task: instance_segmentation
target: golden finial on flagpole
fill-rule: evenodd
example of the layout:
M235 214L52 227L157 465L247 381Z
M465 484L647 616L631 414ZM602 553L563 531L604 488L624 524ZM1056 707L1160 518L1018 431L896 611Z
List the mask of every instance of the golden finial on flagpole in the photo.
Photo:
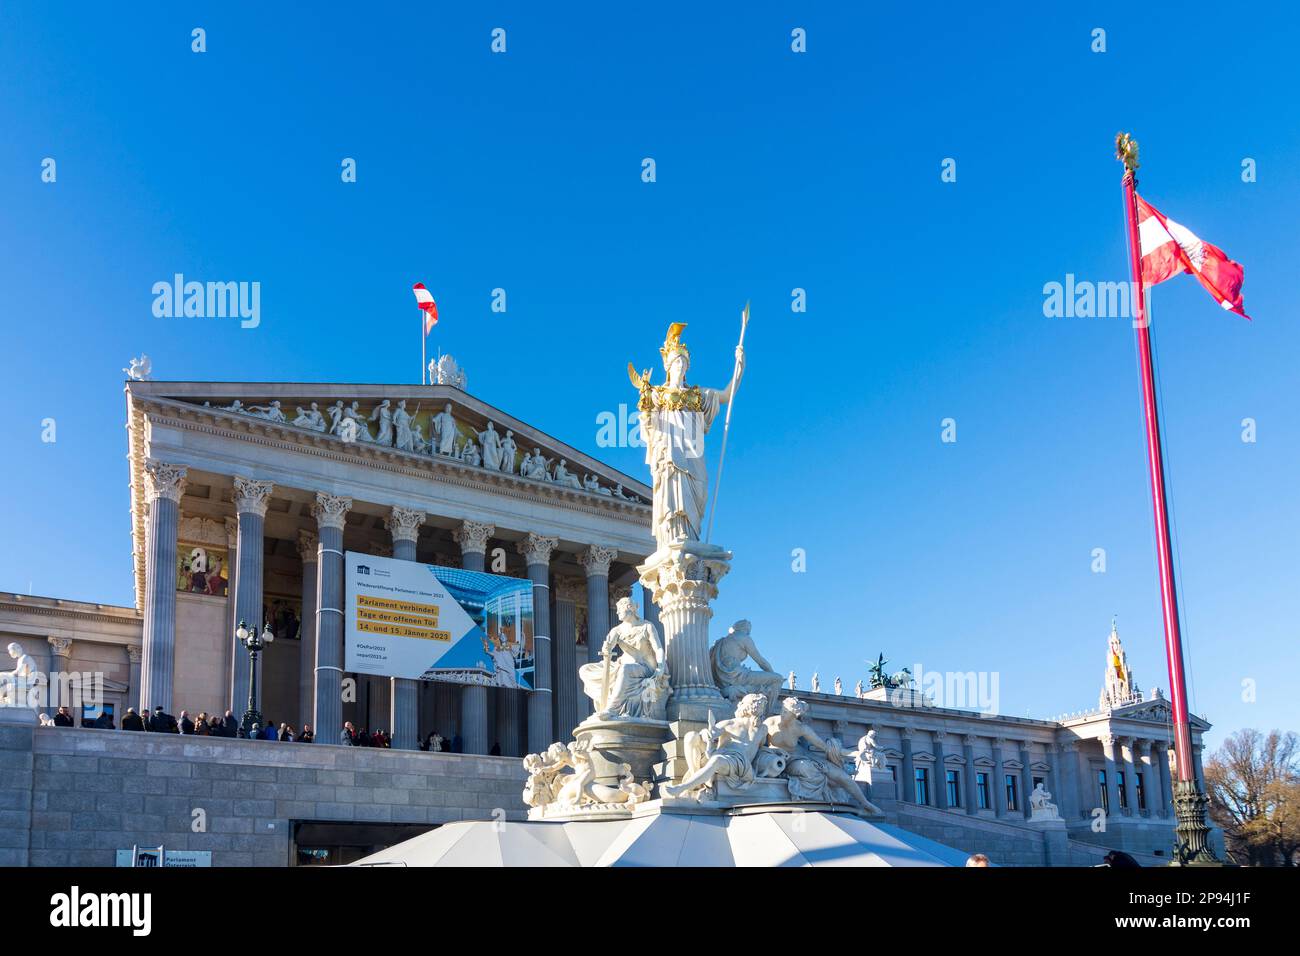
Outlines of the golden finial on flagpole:
M1117 134L1115 140L1116 158L1124 163L1127 171L1134 174L1139 166L1138 157L1138 142L1128 133L1122 132Z

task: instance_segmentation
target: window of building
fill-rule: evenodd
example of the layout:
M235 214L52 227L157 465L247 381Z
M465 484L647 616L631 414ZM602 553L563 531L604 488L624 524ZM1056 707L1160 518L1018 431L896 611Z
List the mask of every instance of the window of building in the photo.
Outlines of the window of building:
M1006 802L1008 811L1014 811L1019 809L1018 804L1018 794L1017 779L1014 774L1007 774L1005 778Z
M1100 800L1103 811L1108 814L1110 813L1109 794L1107 783L1106 770L1098 770L1098 782L1100 793Z
M1040 776L1034 776L1032 779L1032 786L1036 788L1041 785L1045 786L1046 784L1045 779Z
M1144 775L1142 772L1135 772L1136 793L1138 808L1144 811L1147 809L1147 802Z
M926 805L930 804L929 793L929 773L928 769L922 768L916 768L915 773L916 803Z
M980 771L977 775L977 800L979 809L990 809L990 791L988 774Z
M1121 809L1128 809L1128 795L1126 789L1126 780L1124 771L1116 771L1116 785Z
M946 787L948 803L949 807L957 808L961 807L960 792L960 775L959 771L953 770L946 770Z

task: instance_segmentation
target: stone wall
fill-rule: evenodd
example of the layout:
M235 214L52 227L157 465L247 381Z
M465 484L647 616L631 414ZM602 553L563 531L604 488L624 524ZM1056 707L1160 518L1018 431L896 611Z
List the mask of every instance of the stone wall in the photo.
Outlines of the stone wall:
M346 747L326 744L309 745L86 729L42 728L4 723L0 725L0 865L69 866L114 866L116 850L138 845L212 851L213 866L285 866L290 864L294 821L436 824L465 819L490 819L500 807L508 820L526 817L520 795L525 777L519 759ZM204 832L195 832L196 809L206 819Z

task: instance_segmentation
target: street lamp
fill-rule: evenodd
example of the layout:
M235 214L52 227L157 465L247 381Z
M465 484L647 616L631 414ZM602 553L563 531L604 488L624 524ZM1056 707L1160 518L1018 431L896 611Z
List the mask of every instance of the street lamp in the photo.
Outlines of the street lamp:
M255 628L250 628L241 620L236 631L236 640L248 650L250 661L250 683L248 705L241 722L241 736L247 738L252 737L252 728L254 724L262 725L262 716L257 707L257 661L260 653L274 641L274 635L268 624L264 624L263 632L259 635Z

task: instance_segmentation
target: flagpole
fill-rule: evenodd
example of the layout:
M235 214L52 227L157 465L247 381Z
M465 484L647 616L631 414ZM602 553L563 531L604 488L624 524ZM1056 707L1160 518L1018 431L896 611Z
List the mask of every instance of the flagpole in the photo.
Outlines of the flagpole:
M419 310L422 354L422 364L421 381L422 385L427 384L427 369L426 365L427 351L427 333L425 330L426 316L423 310Z
M708 525L704 541L707 545L711 540L711 531L716 509L726 451L729 428L736 391L738 387L738 375L740 368L740 360L738 355L733 370L731 393L728 397L727 409L724 421L724 427L719 459L717 476L715 480L714 495L710 505ZM738 350L742 348L749 317L749 302L747 302L742 314L742 326L738 346Z
M1177 822L1178 857L1180 863L1218 863L1209 842L1204 810L1208 801L1200 790L1195 772L1173 558L1149 326L1142 275L1142 258L1136 198L1137 143L1126 133L1116 137L1117 158L1124 163L1123 189L1132 287L1133 314L1141 381L1148 464L1157 547L1157 556L1176 757L1176 778L1173 797Z

